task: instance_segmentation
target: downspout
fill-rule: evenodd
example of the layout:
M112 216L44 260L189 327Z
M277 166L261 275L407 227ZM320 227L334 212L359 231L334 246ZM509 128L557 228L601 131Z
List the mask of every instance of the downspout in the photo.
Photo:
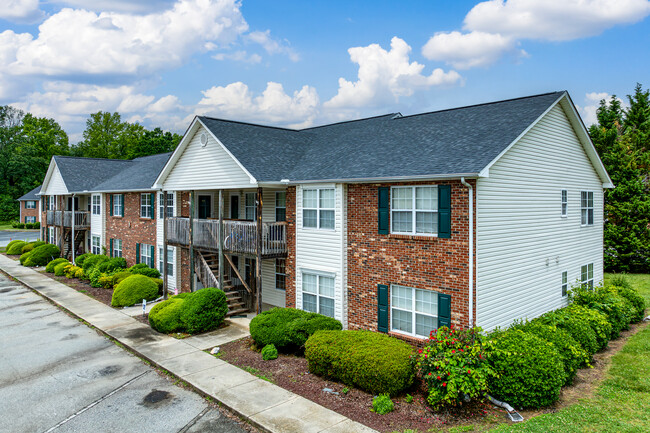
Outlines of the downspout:
M474 286L473 282L474 268L474 228L473 221L474 217L473 200L473 187L466 181L464 177L461 177L461 183L468 188L469 214L469 282L468 286L469 294L469 303L468 307L469 315L469 326L470 328L474 326L473 308L473 296Z
M72 247L71 245L72 257L72 263L75 263L75 194L72 194L72 200L71 227L72 225L71 232L71 239Z

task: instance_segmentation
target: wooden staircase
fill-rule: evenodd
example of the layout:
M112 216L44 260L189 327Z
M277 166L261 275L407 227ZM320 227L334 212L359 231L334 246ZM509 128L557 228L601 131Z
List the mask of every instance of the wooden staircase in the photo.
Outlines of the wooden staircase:
M223 287L222 289L225 293L227 301L228 309L227 317L242 314L249 311L240 292L236 290L230 278L228 277L229 273L224 273L223 280ZM211 286L215 279L218 283L219 277L219 263L218 254L214 253L197 251L197 254L201 256L214 276L214 280L210 282L202 280L201 273L198 273L199 278L204 287ZM225 261L227 269L228 261Z
M61 256L69 260L72 260L73 243L71 241L72 233L73 232L69 229L64 232L63 244L63 248ZM79 252L79 248L83 243L85 239L85 232L82 230L76 230L75 233L74 249Z

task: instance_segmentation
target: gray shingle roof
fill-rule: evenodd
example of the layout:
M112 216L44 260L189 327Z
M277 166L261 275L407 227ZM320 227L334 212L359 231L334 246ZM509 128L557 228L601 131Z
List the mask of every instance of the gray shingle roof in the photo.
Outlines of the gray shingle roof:
M419 176L440 176L456 174L472 174L480 172L566 92L553 92L533 96L409 116L402 116L393 114L299 130L268 127L203 117L199 118L258 181L279 181L283 179L294 181L384 178Z
M41 187L39 184L39 186L35 188L18 199L18 201L37 201L41 198L40 197L36 195L40 192Z
M133 190L143 190L150 189L171 155L171 153L163 153L139 158L129 161L131 164L112 177L94 187L94 191L116 191L114 192Z

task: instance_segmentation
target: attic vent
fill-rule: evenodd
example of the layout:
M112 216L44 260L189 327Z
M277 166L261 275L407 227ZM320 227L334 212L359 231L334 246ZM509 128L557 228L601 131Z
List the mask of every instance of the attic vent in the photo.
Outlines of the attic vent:
M200 142L202 147L204 147L206 146L208 141L207 134L205 133L201 133L200 138Z

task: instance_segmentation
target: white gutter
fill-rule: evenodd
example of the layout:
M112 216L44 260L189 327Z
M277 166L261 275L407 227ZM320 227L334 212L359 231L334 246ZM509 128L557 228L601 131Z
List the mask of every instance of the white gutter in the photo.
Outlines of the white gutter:
M474 258L473 241L474 235L473 216L473 188L471 184L467 183L464 177L461 178L461 183L468 188L469 200L469 282L468 286L469 294L469 304L468 308L469 314L469 326L470 328L474 326L473 308L473 296L474 286L473 282L474 266Z

